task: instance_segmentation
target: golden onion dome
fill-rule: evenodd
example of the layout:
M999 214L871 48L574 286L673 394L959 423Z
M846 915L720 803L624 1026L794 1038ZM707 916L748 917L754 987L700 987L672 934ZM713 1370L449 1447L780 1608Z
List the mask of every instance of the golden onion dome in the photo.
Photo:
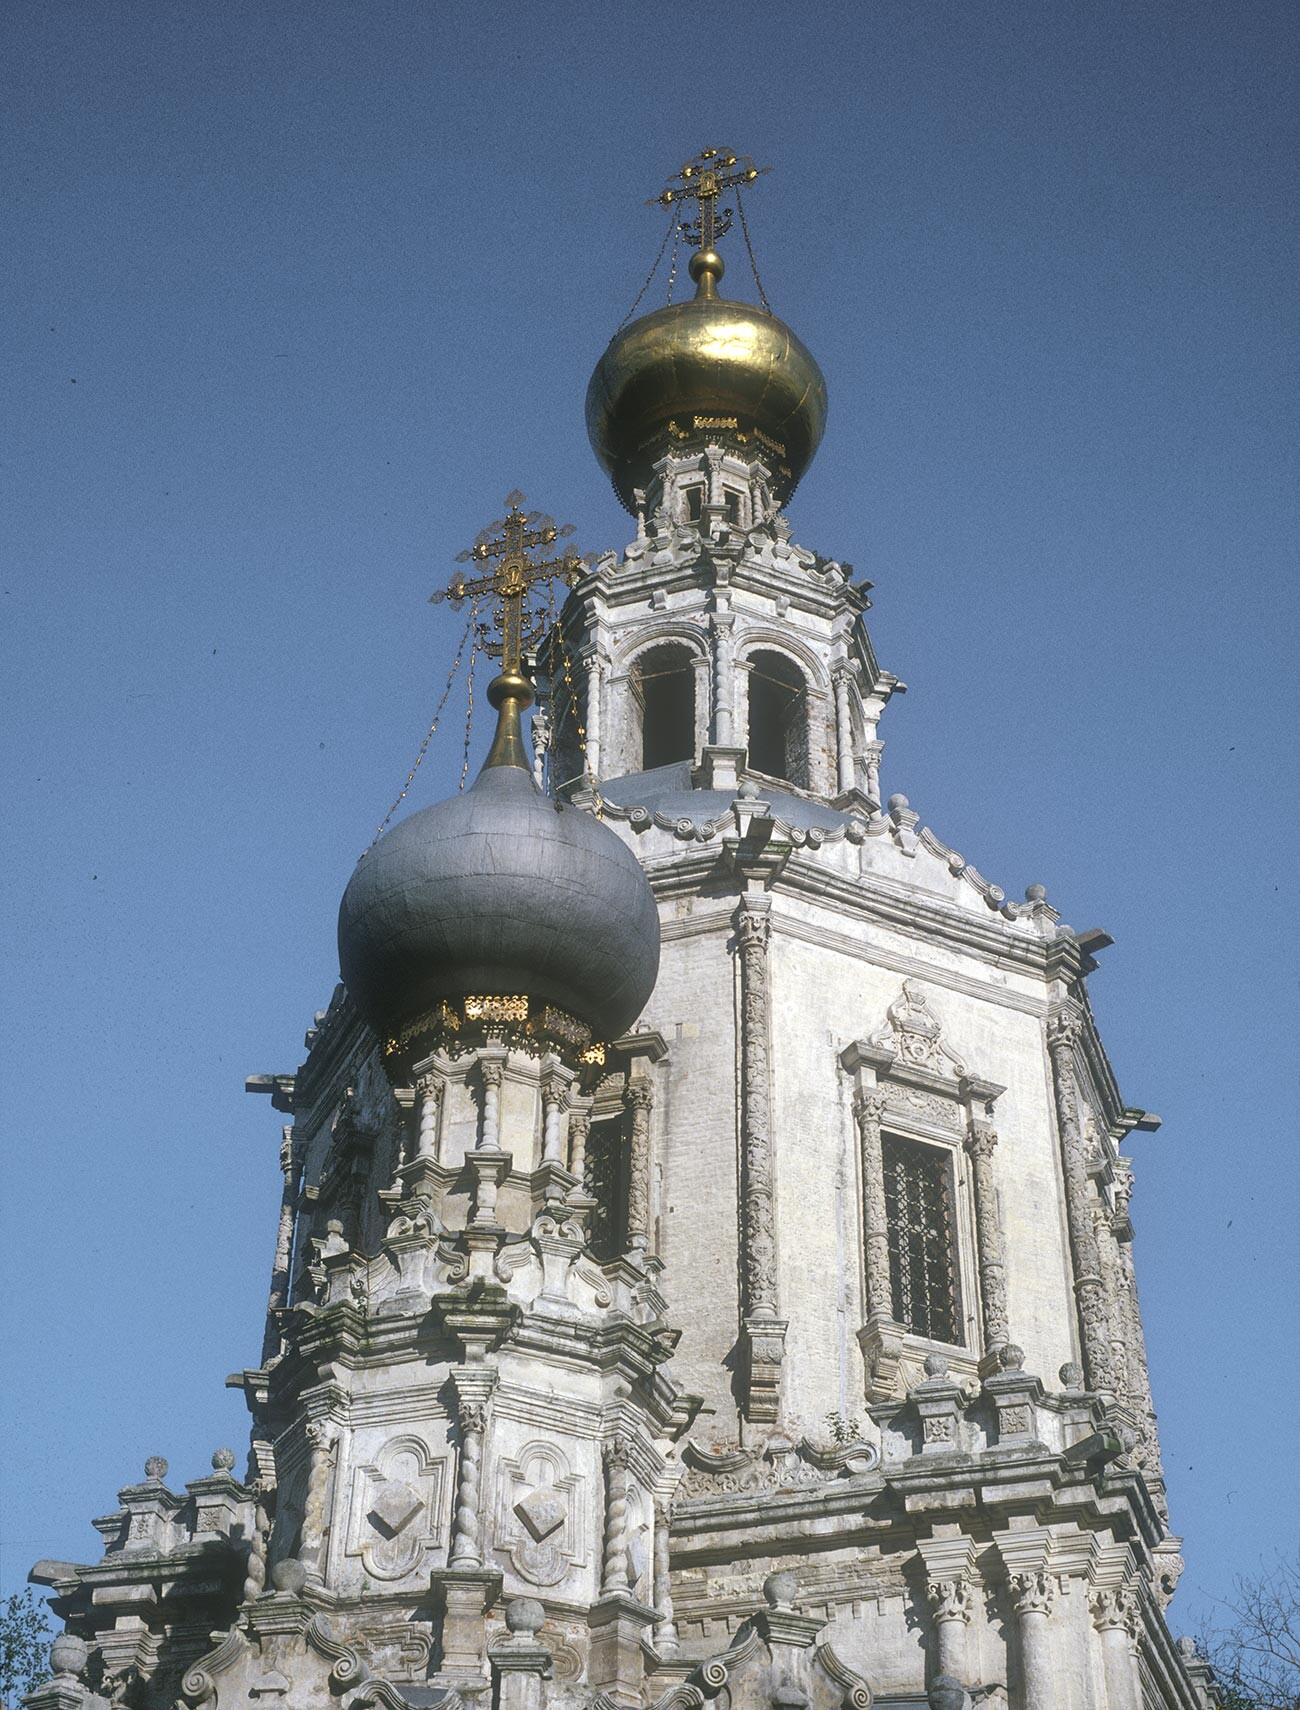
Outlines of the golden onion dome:
M698 286L695 298L654 311L630 324L612 340L595 368L586 393L586 423L591 444L623 504L634 512L633 489L646 486L653 464L669 450L691 449L706 442L735 444L743 453L761 456L771 472L773 497L783 505L812 461L823 434L827 407L826 383L814 358L788 326L765 310L719 297L717 288L724 264L715 251L705 249L691 258L690 271Z

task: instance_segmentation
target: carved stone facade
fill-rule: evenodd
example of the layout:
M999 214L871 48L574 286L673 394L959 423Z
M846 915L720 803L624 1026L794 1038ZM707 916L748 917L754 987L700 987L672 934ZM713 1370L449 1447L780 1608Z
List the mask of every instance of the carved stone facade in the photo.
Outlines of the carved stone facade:
M1112 1710L1208 1704L1162 1615L1180 1560L1170 1534L1134 1277L1129 1164L1116 1148L1141 1117L1122 1102L1087 1005L1088 953L1035 886L1015 905L880 785L879 715L900 684L876 663L850 567L795 545L760 459L729 444L664 457L625 554L602 557L573 590L562 616L587 753L556 675L537 767L612 825L641 859L661 907L660 981L636 1031L608 1044L603 1064L541 1045L504 1010L397 1071L337 991L296 1074L254 1079L293 1123L278 1139L283 1184L262 1359L238 1378L251 1414L251 1454L173 1492L157 1459L102 1520L103 1560L37 1570L78 1641L29 1710L226 1710L267 1699L310 1710L423 1707L794 1710L972 1704ZM905 1144L926 1162L952 1301L951 1337L939 1345L906 1320L884 1159ZM647 656L661 648L691 751L646 771ZM773 766L749 765L763 707ZM692 522L688 490L704 485L708 502Z

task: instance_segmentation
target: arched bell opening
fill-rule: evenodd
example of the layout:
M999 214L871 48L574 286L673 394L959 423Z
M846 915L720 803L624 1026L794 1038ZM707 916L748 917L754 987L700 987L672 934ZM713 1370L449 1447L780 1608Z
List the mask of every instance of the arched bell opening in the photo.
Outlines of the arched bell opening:
M633 693L640 724L641 748L641 769L645 771L695 758L695 671L691 652L685 647L671 642L650 648L637 659L632 672Z
M790 658L774 651L756 651L749 659L748 766L768 776L804 788L809 788L807 683L802 672Z

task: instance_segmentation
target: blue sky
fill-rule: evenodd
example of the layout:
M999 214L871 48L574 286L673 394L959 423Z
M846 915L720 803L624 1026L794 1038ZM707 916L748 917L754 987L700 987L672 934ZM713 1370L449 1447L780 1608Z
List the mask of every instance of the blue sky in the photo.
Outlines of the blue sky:
M884 783L1011 895L1040 880L1070 923L1113 933L1092 996L1126 1099L1162 1113L1163 1131L1135 1140L1139 1270L1174 1513L1189 1565L1172 1617L1192 1629L1296 1516L1296 759L1296 9L1286 4L1013 3L620 5L10 0L3 19L6 212L3 495L5 955L5 1591L42 1555L94 1559L93 1517L160 1451L183 1482L247 1428L223 1375L256 1360L278 1200L278 1118L240 1090L246 1072L291 1069L335 979L334 910L353 863L402 781L435 704L460 627L424 601L512 486L577 527L582 551L621 545L629 529L586 446L581 407L587 374L645 277L662 225L642 203L701 145L724 144L775 168L748 200L769 299L820 359L831 391L826 442L790 510L796 536L877 582L871 630L880 659L912 686L887 714ZM411 794L417 805L449 791L459 774L462 704ZM726 285L745 294L737 245Z

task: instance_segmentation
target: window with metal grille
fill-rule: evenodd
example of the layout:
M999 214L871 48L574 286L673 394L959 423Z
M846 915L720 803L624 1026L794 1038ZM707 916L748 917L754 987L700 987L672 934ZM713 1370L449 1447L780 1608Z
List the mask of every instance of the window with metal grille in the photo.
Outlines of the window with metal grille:
M961 1344L957 1259L953 1210L952 1160L943 1149L888 1134L882 1136L889 1253L894 1318L919 1337L951 1344Z
M589 1245L594 1256L601 1261L613 1259L625 1251L627 1243L626 1216L627 1194L627 1139L622 1114L592 1122L587 1139L584 1188L596 1202L589 1221Z

